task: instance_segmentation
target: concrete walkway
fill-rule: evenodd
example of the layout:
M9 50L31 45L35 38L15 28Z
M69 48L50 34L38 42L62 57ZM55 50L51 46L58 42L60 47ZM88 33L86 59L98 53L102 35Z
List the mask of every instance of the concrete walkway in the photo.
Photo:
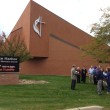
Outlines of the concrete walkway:
M103 110L105 108L101 106L88 106L86 107L80 107L76 108L66 109L67 110Z

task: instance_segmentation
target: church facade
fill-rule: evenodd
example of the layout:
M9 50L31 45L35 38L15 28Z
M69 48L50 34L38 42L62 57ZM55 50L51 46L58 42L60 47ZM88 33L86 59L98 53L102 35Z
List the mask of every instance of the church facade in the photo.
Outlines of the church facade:
M23 74L33 74L52 75L70 75L70 70L72 65L74 64L77 66L81 67L85 66L86 68L90 67L91 63L93 65L99 64L96 60L89 56L83 57L82 53L83 53L80 47L90 42L92 38L91 36L73 25L58 16L41 6L35 2L31 0L30 1L23 12L9 36L18 35L24 40L28 50L33 58L25 62L21 63L20 68L20 73Z

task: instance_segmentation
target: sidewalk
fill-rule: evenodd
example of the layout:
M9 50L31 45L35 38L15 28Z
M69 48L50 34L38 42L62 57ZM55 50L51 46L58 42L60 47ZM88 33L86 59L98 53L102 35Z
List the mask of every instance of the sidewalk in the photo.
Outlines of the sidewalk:
M104 107L100 106L89 106L85 107L80 107L76 108L66 109L67 110L103 110Z

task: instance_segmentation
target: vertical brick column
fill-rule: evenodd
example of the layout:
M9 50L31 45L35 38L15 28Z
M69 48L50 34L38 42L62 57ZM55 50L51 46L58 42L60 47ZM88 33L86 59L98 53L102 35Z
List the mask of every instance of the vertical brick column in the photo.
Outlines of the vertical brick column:
M19 76L18 73L0 73L0 85L13 85L18 84L19 80Z

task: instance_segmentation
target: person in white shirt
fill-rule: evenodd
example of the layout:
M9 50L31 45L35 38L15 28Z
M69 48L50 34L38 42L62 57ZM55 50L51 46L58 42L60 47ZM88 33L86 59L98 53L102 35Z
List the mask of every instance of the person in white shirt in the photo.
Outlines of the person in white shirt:
M94 69L92 65L91 66L88 71L89 75L89 82L92 83L93 83L93 71Z

